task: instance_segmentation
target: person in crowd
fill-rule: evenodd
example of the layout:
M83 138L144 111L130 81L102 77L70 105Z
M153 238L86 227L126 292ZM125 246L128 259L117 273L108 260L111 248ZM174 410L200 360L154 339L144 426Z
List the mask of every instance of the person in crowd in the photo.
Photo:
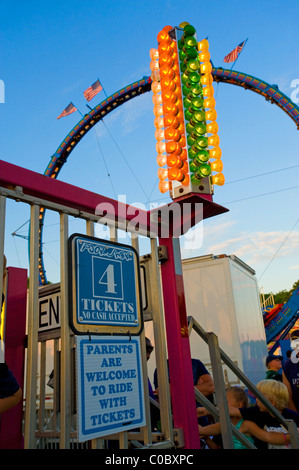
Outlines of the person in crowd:
M283 382L287 388L289 393L289 397L288 408L298 413L299 411L299 351L297 347L292 353L289 359L287 359L283 366L283 370L282 374Z
M4 412L17 405L20 401L22 397L22 391L17 381L12 372L5 361L5 346L0 334L0 352L2 353L0 359L0 415ZM4 302L5 298L4 293L6 273L6 258L4 254L3 265L3 286L2 301L1 312L4 307ZM0 333L1 331L1 325L2 311L0 317Z
M274 407L278 410L284 419L289 419L294 421L297 427L299 426L299 413L287 408L289 397L288 389L283 383L276 380L268 379L264 379L257 384L257 388L270 403ZM256 397L256 405L251 407L229 407L230 416L242 418L247 421L251 421L261 428L273 432L286 433L287 431L282 428L281 424L277 419L260 400ZM254 443L257 448L267 448L267 444L260 439L255 437ZM268 448L274 448L273 445L268 444ZM288 446L286 442L284 446Z
M212 377L204 365L200 360L191 358L192 365L193 381L195 387L206 397L212 402L213 400L214 386L214 382ZM155 390L158 390L157 368L154 373L154 382Z
M261 429L255 422L245 420L237 414L231 418L232 424L252 443L254 443L254 437L268 444L268 446L274 447L277 445L279 449L283 447L285 448L289 447L290 440L290 436L288 432L281 433L271 429L267 430ZM248 398L245 391L240 387L229 387L226 391L227 402L230 409L241 409L248 406ZM199 425L199 433L201 437L208 437L208 446L210 442L210 436L219 436L221 433L220 423L219 422L203 427ZM242 444L240 440L233 435L233 443L234 449L244 449L249 448L244 444ZM210 448L214 448L216 443L214 439L213 443L214 447L210 446ZM218 449L222 446L218 444Z
M278 381L282 382L282 376L281 372L282 368L282 361L283 357L282 356L272 355L268 355L266 359L266 366L267 368L266 379L278 380Z

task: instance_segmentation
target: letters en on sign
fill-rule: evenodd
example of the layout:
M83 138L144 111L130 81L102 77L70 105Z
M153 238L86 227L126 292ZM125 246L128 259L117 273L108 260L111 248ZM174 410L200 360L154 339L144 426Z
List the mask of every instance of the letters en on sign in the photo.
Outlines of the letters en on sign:
M140 288L140 275L139 258L135 249L131 246L78 234L73 234L69 240L71 268L70 279L71 326L76 334L95 334L110 333L139 335L143 326L141 310L142 311Z
M140 427L145 425L144 391L140 345L140 337L135 336L130 338L122 336L96 336L86 337L81 335L76 337L77 385L78 415L78 433L80 442Z

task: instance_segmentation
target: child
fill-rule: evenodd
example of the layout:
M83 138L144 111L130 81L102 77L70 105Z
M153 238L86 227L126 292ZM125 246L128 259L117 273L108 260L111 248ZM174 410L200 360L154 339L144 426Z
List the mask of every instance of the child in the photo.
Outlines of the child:
M231 418L231 423L253 443L253 437L254 437L265 442L278 445L278 448L289 446L290 438L288 433L268 432L262 429L253 422L244 420L239 414ZM237 409L247 407L248 403L246 392L239 387L231 387L226 390L227 402L230 410L233 409ZM199 432L201 436L213 436L221 434L220 422L204 427L199 426ZM247 447L241 443L238 439L233 436L234 449L246 449Z

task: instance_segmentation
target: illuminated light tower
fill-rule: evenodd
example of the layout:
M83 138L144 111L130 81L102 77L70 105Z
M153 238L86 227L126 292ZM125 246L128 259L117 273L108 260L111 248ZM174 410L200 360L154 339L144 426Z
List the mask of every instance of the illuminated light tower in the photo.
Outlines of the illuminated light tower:
M158 49L151 49L150 54L151 59L152 85L156 132L155 130L157 156L159 184L159 188L162 193L170 191L170 195L173 199L189 193L213 194L213 185L224 185L224 178L222 171L221 151L219 144L218 128L213 86L212 67L210 60L209 45L207 39L197 42L195 27L185 22L178 27L165 26L157 35Z

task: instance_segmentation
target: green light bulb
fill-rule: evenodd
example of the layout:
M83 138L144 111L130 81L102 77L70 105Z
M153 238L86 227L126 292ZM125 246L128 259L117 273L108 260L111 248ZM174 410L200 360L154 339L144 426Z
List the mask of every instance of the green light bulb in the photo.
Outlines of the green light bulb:
M197 154L197 151L191 148L189 148L188 151L189 160L190 158L191 160L195 158Z
M188 109L191 105L192 104L192 100L190 98L186 97L183 99L183 103L184 107Z
M194 59L198 58L198 52L196 48L197 47L188 47L184 46L183 50L185 54L188 59Z
M190 134L194 131L194 127L189 121L186 125L186 130L188 134Z
M201 95L202 93L202 87L200 83L191 83L189 88L190 92L194 95Z
M209 152L207 150L203 150L198 151L194 158L198 163L204 163L208 161L209 159Z
M184 37L191 36L193 36L195 34L196 30L192 25L189 24L184 27Z
M194 59L193 60L189 60L187 63L187 70L190 72L196 72L199 68L200 65L198 60Z
M206 128L205 124L201 123L196 125L195 125L192 130L192 136L196 138L197 138L202 135L206 133Z
M188 135L187 138L187 144L191 147L195 144L196 140L196 138L191 135ZM196 152L194 152L194 157L196 154Z
M182 73L181 78L182 85L183 84L187 85L189 82L189 78L188 74L184 73Z
M200 136L200 137L196 139L195 143L193 145L194 150L200 150L206 148L208 144L208 139L205 137L204 136Z
M187 97L189 92L189 88L184 84L182 87L182 92L185 97Z
M192 112L191 112L188 110L190 109L186 110L184 114L185 116L186 121L190 121L193 116Z
M190 179L192 184L196 185L197 184L200 182L201 178L201 176L198 176L194 174L192 174Z
M196 175L199 175L203 177L207 177L210 176L211 172L211 168L210 165L206 164L202 164L198 170L197 169Z
M205 112L203 111L196 111L192 117L192 122L195 126L196 123L205 122Z
M199 97L198 97L191 99L191 105L194 110L197 111L201 109L203 105L203 99Z
M199 83L200 79L200 77L198 73L197 72L193 72L189 74L190 87L191 85L192 84Z
M184 44L185 48L190 47L195 47L197 45L197 41L195 37L193 36L187 36L184 40Z

